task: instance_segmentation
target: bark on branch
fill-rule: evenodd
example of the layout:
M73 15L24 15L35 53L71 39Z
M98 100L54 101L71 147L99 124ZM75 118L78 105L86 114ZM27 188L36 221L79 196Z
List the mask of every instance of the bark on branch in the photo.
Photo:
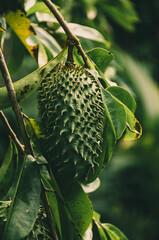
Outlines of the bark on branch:
M82 47L79 39L73 34L68 25L67 22L66 22L61 14L50 0L43 0L43 1L53 14L65 32L67 34L68 38L72 43L72 40L78 49L79 54L81 55L84 61L85 65L86 68L90 68L88 61L88 59Z

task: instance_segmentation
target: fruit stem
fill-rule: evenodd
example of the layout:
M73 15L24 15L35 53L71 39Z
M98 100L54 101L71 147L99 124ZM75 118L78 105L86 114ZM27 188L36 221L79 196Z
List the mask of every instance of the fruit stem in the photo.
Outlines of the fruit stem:
M73 65L74 61L73 52L74 47L74 43L68 39L67 43L68 41L68 51L67 62L72 63Z
M77 48L79 53L82 57L85 64L85 67L90 69L90 66L88 62L88 59L81 45L80 41L72 32L69 27L67 23L61 14L50 0L43 0L43 1L53 14L57 20L60 24L63 29L67 35L69 40L72 42L74 42L74 46L75 44Z

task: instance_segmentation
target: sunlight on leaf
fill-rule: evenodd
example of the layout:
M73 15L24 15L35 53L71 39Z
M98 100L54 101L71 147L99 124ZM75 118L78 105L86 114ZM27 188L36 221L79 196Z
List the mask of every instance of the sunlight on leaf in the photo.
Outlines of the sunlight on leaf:
M16 12L10 12L6 14L6 20L7 22L20 39L24 45L30 53L32 56L36 57L37 48L39 48L36 46L29 46L26 41L27 37L31 34L35 34L34 33L32 29L30 20L29 20L21 10L17 10Z
M42 131L41 129L41 125L39 121L35 120L36 119L27 118L26 120L25 118L26 129L30 137L34 143L35 145L39 146L40 149L42 146L43 138L44 140L45 136Z
M4 29L1 25L0 28L0 32L3 32L7 30L5 29Z
M39 22L45 22L58 23L58 22L55 17L51 14L47 13L43 13L37 12L35 13L37 18Z
M94 192L96 190L100 187L100 179L98 178L96 178L96 180L89 184L83 185L85 184L81 184L81 185L83 189L86 193Z
M127 115L127 127L126 132L124 136L124 139L125 141L130 140L134 140L140 138L140 137L142 134L142 128L139 122L135 117L133 113L126 107L125 108Z
M36 4L35 4L30 8L29 8L27 12L27 16L31 15L32 14L37 12L42 13L49 13L50 15L51 12L44 2L36 2ZM54 7L55 5L57 9L58 7L58 6L54 4Z
M118 228L111 224L107 223L102 224L101 222L101 225L104 230L108 235L110 240L128 240L128 239L125 235L125 234L121 232Z
M37 40L41 42L48 50L52 55L53 57L57 55L61 50L61 47L60 46L54 38L46 31L42 28L37 26L33 26L34 32L35 30Z
M107 45L107 42L101 33L95 29L90 27L85 26L78 24L73 23L69 23L68 25L70 29L73 33L74 34L79 37L85 38L96 41L101 42ZM61 26L57 31L57 33L64 33L64 31Z

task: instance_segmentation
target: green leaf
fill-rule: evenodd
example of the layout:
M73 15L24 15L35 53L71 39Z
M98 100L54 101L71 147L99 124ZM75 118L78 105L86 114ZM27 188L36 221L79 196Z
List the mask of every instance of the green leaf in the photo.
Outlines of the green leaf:
M139 19L131 1L127 0L123 0L125 1L107 1L109 2L105 4L105 3L101 6L106 14L107 15L109 16L120 25L124 28L129 31L134 31L135 27L135 23L139 21Z
M26 40L30 34L34 34L34 32L33 32L30 20L26 17L25 13L20 10L18 10L15 12L9 11L6 15L5 17L7 22L18 37L29 52L32 56L36 57L37 46L30 46L28 45Z
M108 235L110 240L128 240L128 239L118 228L111 224L107 223L103 224L101 224L101 225L104 230Z
M37 40L44 44L51 53L54 57L55 56L61 51L61 47L60 46L57 42L48 32L41 28L37 26L33 26L34 32L35 30Z
M49 22L58 24L58 22L55 17L51 14L47 13L36 12L36 18L37 18L39 22Z
M116 139L119 139L122 135L126 127L126 114L124 106L117 101L116 100L111 93L110 93L106 90L102 88L101 87L103 101L107 116L110 122L112 128L114 132Z
M62 232L62 240L82 240L84 234L91 223L93 213L92 206L87 194L84 192L82 188L78 182L74 182L71 184L67 184L67 182L63 182L61 178L56 180L50 168L50 170L51 184L55 192L58 202Z
M11 37L10 42L11 46L12 44L12 49L11 53L9 57L8 68L11 75L15 73L18 70L22 63L26 52L26 50L24 46L18 37L13 31Z
M28 235L31 230L32 229L35 222L39 207L40 201L40 192L41 188L40 179L40 174L39 167L36 162L34 158L30 155L26 155L25 157L23 166L18 180L14 196L10 207L3 238L5 240L15 240L13 239L19 240L23 238Z
M86 53L91 59L97 67L99 69L104 73L106 69L109 65L113 58L113 54L106 50L102 48L95 48L91 50L86 52Z
M94 219L93 224L93 240L108 240L108 239L103 229L99 223Z
M87 194L85 193L79 183L75 182L71 184L62 184L60 187L64 201L65 201L65 205L71 217L73 223L76 227L81 235L83 236L85 232L89 226L91 222L93 214L92 206Z
M78 24L72 23L68 23L68 25L70 29L76 36L92 40L104 43L108 42L104 39L104 38L102 34L100 32L93 28L85 26ZM64 31L61 26L57 31L57 33L64 33Z
M48 7L47 7L45 3L42 2L38 2L35 4L30 8L29 9L27 12L27 16L28 16L36 12L45 13L50 13L50 11ZM54 5L58 8L55 4Z
M48 179L51 180L47 170L43 168L41 172L43 183L45 187L46 188L50 190L45 192L47 197L48 202L52 212L53 218L55 223L55 227L58 235L61 240L62 238L62 233L60 217L59 208L57 198L55 191L49 182Z
M142 128L139 122L135 117L133 113L126 107L125 108L127 116L127 127L126 132L124 136L124 140L126 141L128 140L132 140L140 138L140 137L142 134Z
M7 171L7 170L9 167L12 160L13 150L13 146L11 140L9 146L9 148L8 149L5 157L1 167L0 170L0 182L2 181Z
M134 112L136 107L136 103L133 97L124 89L120 87L116 87L108 87L107 89L112 95L114 99L124 107L126 115L126 133L124 137L124 140L133 140L139 138L142 134L142 128L139 122L135 117L133 113Z
M108 91L119 100L126 106L130 109L130 111L134 113L136 109L136 103L134 99L130 93L128 91L121 87L117 86L111 86L107 88L107 92Z
M98 178L96 178L96 180L88 184L83 185L85 184L81 184L82 187L86 194L87 193L94 192L96 190L100 187L100 179Z
M103 167L105 167L107 163L108 162L110 161L114 148L116 141L116 139L113 126L111 124L108 118L107 117L106 126L106 133L104 137L105 139L106 137L105 145L104 143L105 149L105 155L103 165Z
M44 44L39 43L38 56L38 63L39 67L40 67L47 63L48 61L48 59L46 51L44 46L42 45Z
M17 96L18 101L20 102L27 98L40 84L41 81L47 74L49 72L63 59L66 54L67 50L67 48L64 48L56 57L52 59L46 64L40 68L39 68L30 74L23 78L13 83ZM1 89L0 87L0 109L2 109L6 108L10 106L10 101L6 87L2 87Z
M0 168L0 199L2 199L4 198L6 194L9 190L14 180L16 174L18 162L18 152L16 147L14 143L13 143L11 139L10 142L6 155L2 164Z
M45 137L45 136L43 132L41 127L41 123L38 121L34 119L28 118L26 120L25 118L25 123L27 132L33 142L42 154L43 150L43 141Z

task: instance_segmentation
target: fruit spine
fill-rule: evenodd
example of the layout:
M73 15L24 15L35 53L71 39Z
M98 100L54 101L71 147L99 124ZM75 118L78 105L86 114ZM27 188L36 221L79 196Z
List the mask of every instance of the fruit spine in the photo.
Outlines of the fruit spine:
M38 91L38 96L39 114L41 118L42 127L45 133L44 148L44 155L48 160L54 172L59 176L78 180L82 182L92 182L99 174L99 172L102 167L103 158L104 158L102 151L103 141L103 137L105 121L104 110L99 82L89 73L82 67L76 66L72 64L59 64L50 71L42 81Z

